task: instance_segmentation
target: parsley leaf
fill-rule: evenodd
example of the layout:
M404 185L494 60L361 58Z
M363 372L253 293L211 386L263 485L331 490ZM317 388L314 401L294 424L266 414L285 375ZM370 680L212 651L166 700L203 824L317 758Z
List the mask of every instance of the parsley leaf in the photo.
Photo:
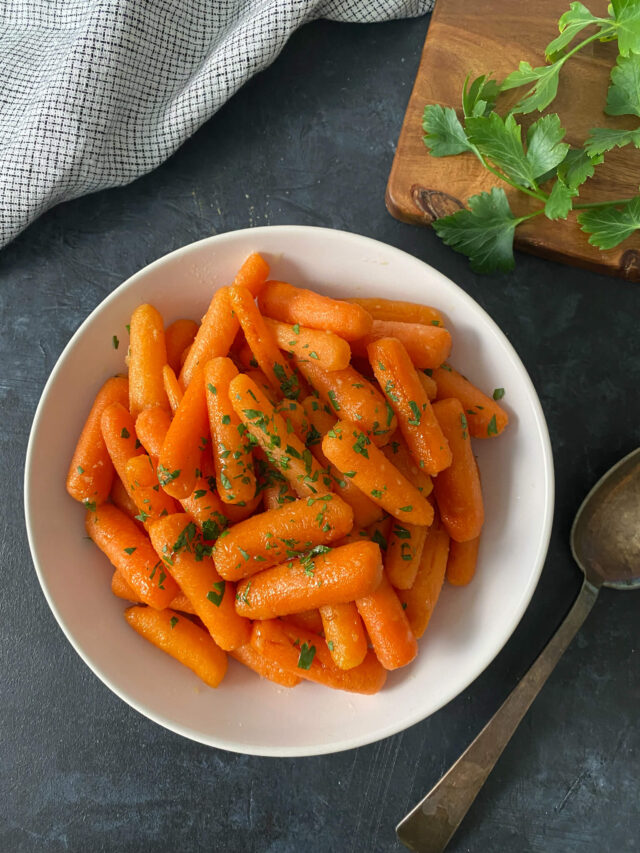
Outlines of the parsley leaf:
M473 151L473 147L469 142L466 134L453 108L436 105L429 105L424 108L422 128L425 132L423 139L425 144L430 150L432 156L441 157L459 154L468 151Z
M634 0L610 0L615 20L619 54L625 57L631 52L640 53L640 5Z
M484 116L489 114L494 108L499 91L499 87L496 81L491 79L486 79L485 74L474 79L472 83L468 85L469 77L465 80L462 97L462 104L465 117L476 116Z
M472 269L476 272L486 273L511 270L514 266L513 247L513 240L515 228L519 221L512 213L505 193L502 188L493 187L490 193L485 192L471 197L468 201L469 208L436 220L433 224L434 229L443 242L470 259Z
M573 206L572 199L578 196L578 190L570 188L559 178L554 184L548 198L545 203L544 211L545 215L548 219L566 219Z
M640 196L637 196L622 204L613 204L582 211L577 218L582 230L590 235L589 243L601 249L609 249L618 245L640 228Z
M563 59L553 64L533 68L529 62L521 61L518 69L507 76L500 86L502 92L522 86L532 84L525 95L513 109L512 113L528 114L535 110L542 111L553 101L556 96L559 82L559 74Z
M562 141L566 131L561 125L559 115L551 114L542 117L532 124L527 133L527 149L526 158L529 163L535 177L538 178L545 173L558 167L564 160L571 146Z
M627 56L618 56L616 65L611 72L611 84L608 90L605 112L610 115L631 115L640 116L640 55L633 53Z
M560 35L547 45L545 53L548 61L554 62L565 54L565 49L575 37L586 27L592 24L601 25L601 21L597 18L580 2L571 2L569 10L562 15L558 23Z
M297 666L297 667L308 671L310 668L316 653L316 647L313 645L309 646L306 642L301 645Z
M623 147L629 144L633 144L636 148L640 148L640 129L627 130L606 128L592 128L588 137L585 141L585 148L590 156L599 155L611 150L615 147ZM604 159L601 157L600 162Z
M593 176L595 170L594 167L603 162L603 157L588 150L571 148L567 153L564 160L557 168L557 175L569 188L575 189L582 184L589 178Z
M535 176L525 154L521 136L521 129L513 115L509 115L504 119L495 112L485 117L470 117L466 122L468 137L483 156L489 159L509 177L516 182L527 187L535 186Z

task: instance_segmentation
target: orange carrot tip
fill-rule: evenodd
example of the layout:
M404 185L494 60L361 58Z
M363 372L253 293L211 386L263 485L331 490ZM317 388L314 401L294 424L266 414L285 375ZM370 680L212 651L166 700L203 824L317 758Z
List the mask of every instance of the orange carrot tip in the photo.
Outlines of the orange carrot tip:
M470 434L475 438L490 438L501 434L508 424L508 414L496 401L502 399L505 393L503 388L496 388L493 393L493 398L486 395L453 368L446 364L442 364L439 368L432 371L432 377L437 387L437 399L455 398L460 401L468 422Z

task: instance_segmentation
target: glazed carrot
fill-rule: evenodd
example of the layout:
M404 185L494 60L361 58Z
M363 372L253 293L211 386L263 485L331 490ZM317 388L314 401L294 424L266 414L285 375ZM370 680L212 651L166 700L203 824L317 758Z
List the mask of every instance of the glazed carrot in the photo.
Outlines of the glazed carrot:
M250 291L245 288L233 286L229 294L231 305L260 368L275 391L290 399L296 399L300 393L298 378L279 348L274 333L267 325L258 308Z
M417 576L411 589L398 591L398 595L405 606L405 613L416 639L422 637L426 629L440 594L444 580L450 541L448 535L445 530L439 527L434 527L429 532L423 551Z
M131 493L126 472L126 467L130 458L143 453L136 436L134 421L127 409L121 403L113 403L104 410L101 417L101 430L110 457L114 467L125 488L129 491L131 498L136 502Z
M417 323L425 325L431 325L442 326L446 325L440 312L433 307L404 301L399 301L380 298L350 298L345 301L360 305L371 315L374 320L397 321L407 323Z
M126 466L126 476L129 493L137 508L136 518L144 523L178 511L177 503L159 487L156 467L149 456L142 454L129 459Z
M326 605L319 609L328 649L336 665L345 671L361 664L367 655L367 638L359 615L356 606L353 602L342 604Z
M210 437L203 374L201 369L193 377L174 416L164 440L158 462L158 477L161 484L168 494L178 499L184 499L193 492L203 450Z
M201 476L196 479L194 491L186 498L182 499L180 503L183 509L196 524L207 541L214 541L227 526L230 520L227 514L228 505L224 504L215 490L215 482Z
M180 374L181 365L181 359L184 352L193 342L198 330L198 325L195 321L188 319L178 319L169 325L165 331L165 342L167 354L167 362L175 374Z
M350 477L346 476L328 461L321 448L321 441L326 432L334 426L336 422L335 413L331 414L319 400L311 396L306 398L303 402L303 407L310 423L310 428L307 434L307 446L313 449L314 454L323 465L327 467L333 481L333 490L352 508L354 515L354 524L358 527L366 527L382 518L383 510L355 486Z
M183 392L175 373L169 365L165 364L162 370L162 374L165 391L172 412L175 413L183 397Z
M428 533L428 528L395 522L392 527L385 563L385 570L388 578L393 587L397 589L409 589L414 582L418 569L422 552Z
M436 399L437 395L437 386L433 378L422 370L418 370L417 374L420 381L430 402Z
M229 299L229 287L221 287L214 294L196 335L182 366L179 377L181 385L186 389L199 368L203 367L206 362L212 358L220 356L226 356L239 328L238 320L234 317Z
M262 500L262 495L258 494L244 505L236 504L224 504L224 513L228 518L230 524L235 524L240 522L251 516L260 504Z
M371 594L356 601L356 606L363 621L377 657L384 669L391 670L407 665L414 659L418 650L416 640L397 594L384 573L382 580L378 588Z
M229 393L231 402L238 415L266 454L268 460L283 473L300 498L317 494L331 486L331 480L310 452L293 433L287 431L285 420L276 411L259 387L247 375L239 374L230 382Z
M300 359L313 359L317 366L328 371L346 368L349 364L351 356L350 346L347 341L328 330L321 330L302 327L298 324L292 325L265 317L265 323L272 333L280 349L291 355L295 355Z
M157 520L150 527L150 537L154 548L194 607L195 611L217 644L224 650L230 650L248 643L250 636L250 622L237 614L234 604L235 590L234 584L224 581L215 569L214 564L197 532L195 525L185 513L176 513Z
M226 535L218 540L215 549L216 566L223 578L234 581L251 575L320 546L328 545L343 537L353 527L353 513L350 507L337 496L327 493L283 505L278 508L255 515L233 526Z
M231 353L235 362L245 371L253 369L258 369L259 366L252 351L243 335L243 344Z
M203 366L211 358L227 355L239 328L238 320L233 315L229 299L229 287L222 287L215 293L182 367L179 380L185 388L189 385L198 366ZM268 274L268 264L259 254L255 253L247 257L232 283L247 288L255 297L262 287Z
M254 619L267 619L299 612L329 604L345 603L372 592L379 585L382 569L380 550L376 543L362 542L338 547L319 554L292 560L261 572L239 583L237 588L236 607L239 614Z
M431 405L406 349L400 341L394 338L384 338L370 344L368 348L369 359L375 375L397 417L400 430L410 451L422 470L429 475L434 476L451 465L451 452L446 439L435 416Z
M324 640L316 634L278 620L270 620L254 623L251 644L285 670L300 677L329 687L358 693L371 694L378 692L382 687L386 679L386 673L373 652L368 652L363 662L349 670L340 669L333 660Z
M98 505L104 502L109 495L114 477L114 469L101 432L101 419L103 411L114 402L124 406L128 405L128 381L126 377L116 376L107 380L96 396L75 448L67 475L66 486L68 493L76 500L84 503L91 502Z
M434 485L434 493L443 524L452 539L460 542L474 539L479 536L484 520L484 509L478 469L471 445L466 417L460 402L453 397L436 402L433 407L434 412L451 448L453 459L451 466L439 474Z
M395 428L397 422L392 409L388 406L379 391L359 373L351 367L330 372L324 371L309 361L298 365L304 376L318 392L322 401L332 408L338 418L357 422L363 430L367 432L376 445L380 446L386 444Z
M449 583L456 586L463 586L468 584L475 576L480 537L477 538L463 542L451 541L448 560L446 568L446 578Z
M406 522L426 526L430 525L433 519L433 508L421 494L388 460L384 455L355 424L341 421L323 439L322 448L328 459L362 491L387 512L402 522Z
M406 444L400 435L393 437L391 441L382 450L387 459L413 484L425 498L433 491L433 481L419 466L409 451Z
M438 367L448 358L451 350L451 335L446 329L439 327L388 321L374 320L372 332L352 346L354 355L365 355L370 344L383 338L395 338L402 343L415 367L432 369Z
M500 434L508 424L508 416L505 410L496 402L477 388L463 376L447 364L431 372L437 386L437 399L442 399L454 397L460 401L468 421L470 435L476 438L487 438Z
M146 534L128 517L113 505L103 503L95 512L87 511L85 522L87 534L120 572L135 593L137 599L159 610L168 606L178 592L178 586L170 575L165 571Z
M134 606L125 611L125 619L140 635L190 669L210 687L217 687L224 677L227 667L227 659L225 654L215 643L208 633L181 614L168 609L158 612L145 607Z
M133 519L138 515L139 511L135 503L119 477L114 478L110 496L111 502L129 517Z
M133 602L137 602L138 598L136 594L124 578L117 568L112 577L111 586L112 592L116 597ZM169 605L171 609L195 615L195 611L189 599L180 591Z
M153 458L156 465L165 438L171 423L171 416L169 412L162 407L157 407L141 412L135 422L135 428L138 438L147 454Z
M204 376L207 406L218 493L224 503L246 503L256 495L256 483L253 458L245 427L238 417L229 399L229 386L232 379L239 374L231 359L220 357L206 363Z
M272 660L263 655L249 643L230 652L230 656L259 675L275 683L285 687L294 687L299 684L301 679L295 675L286 671Z
M372 325L371 316L360 306L327 297L309 290L294 287L288 283L276 281L268 281L258 298L260 309L265 316L290 324L298 324L312 329L329 330L347 341L352 341L362 337L370 332Z
M143 304L134 310L130 322L130 344L128 361L129 373L129 410L135 422L140 411L157 406L169 407L169 403L164 387L162 371L167 359L163 319L158 311L151 305Z
M275 407L283 398L282 394L278 391L276 392L263 372L258 369L245 370L245 375L254 381L263 392L267 398Z
M296 614L291 614L283 618L283 621L308 631L318 634L323 633L323 622L318 609L313 609Z
M301 441L306 444L311 425L307 412L301 403L293 400L282 400L276 407L276 411L282 416L286 423L291 422L287 426L288 433L294 432Z

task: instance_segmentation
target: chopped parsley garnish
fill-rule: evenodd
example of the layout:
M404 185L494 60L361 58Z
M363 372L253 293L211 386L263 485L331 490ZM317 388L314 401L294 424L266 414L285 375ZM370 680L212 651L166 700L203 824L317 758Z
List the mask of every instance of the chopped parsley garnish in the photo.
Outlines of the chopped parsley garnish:
M171 629L174 629L179 620L178 618L174 616L175 617L171 617L170 622Z
M96 502L94 501L85 500L84 503L85 507L90 511L95 512L96 510Z
M303 643L300 649L299 659L298 657L297 667L308 671L310 668L316 653L316 648L313 644L309 647L307 643Z
M419 425L421 420L421 413L417 404L414 400L409 401L409 406L413 415L413 418L409 419L408 423L412 425Z
M130 438L130 434L126 427L123 427L120 434L121 438L127 439Z
M468 435L468 424L466 416L463 412L460 416L460 418L462 429L462 439L466 439Z
M334 650L334 645L333 641L327 641L327 645L330 652L333 652Z
M357 453L368 459L369 457L367 446L371 443L369 438L363 433L359 433L357 436L356 441L353 445L353 450Z
M371 496L377 499L381 499L383 496L383 492L377 489L374 489L370 491L371 495Z
M222 416L221 421L223 425L227 425L230 424L231 419L229 415L228 414Z
M496 388L493 392L493 399L497 401L503 398L505 394L505 389L503 388Z
M490 420L487 429L487 436L497 435L498 433L495 413Z
M318 360L319 358L318 354L314 351L310 351L309 353L309 357L314 359Z
M83 474L84 472L84 468L81 466L77 466L77 471L79 474Z
M131 555L136 551L136 547L128 547L123 549L126 554Z
M406 512L411 512L413 509L412 505L410 505L403 507L399 508L399 511Z
M238 547L238 549L241 555L245 561L249 561L250 557L249 553L247 551L240 547Z
M399 539L411 539L411 532L407 529L397 524L394 528L394 532L395 536Z
M217 607L219 607L223 599L224 594L225 590L225 580L219 582L213 583L213 590L208 592L206 598L211 602Z
M180 469L175 470L172 472L165 467L159 464L157 468L157 474L160 485L165 486L177 478L180 474Z
M199 489L194 492L194 498L196 499L200 499L206 495L207 494L207 490L203 489Z
M114 349L117 350L119 346L119 340L117 336L113 334L112 340L112 344Z
M332 406L337 413L341 408L334 390L328 390L328 397L330 401Z

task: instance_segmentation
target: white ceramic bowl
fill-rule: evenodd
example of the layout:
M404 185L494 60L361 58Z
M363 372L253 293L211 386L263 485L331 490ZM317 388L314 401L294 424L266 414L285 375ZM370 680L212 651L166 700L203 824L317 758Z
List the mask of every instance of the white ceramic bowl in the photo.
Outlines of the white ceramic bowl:
M468 295L434 269L401 251L362 236L322 228L283 226L238 231L208 238L168 254L131 277L98 306L76 332L53 369L37 410L28 447L25 477L25 508L28 534L35 567L47 601L69 641L94 673L123 700L158 724L193 740L235 752L275 756L299 756L333 752L363 745L394 734L430 715L466 688L499 653L523 615L538 580L548 545L553 511L553 465L548 433L536 392L518 356L500 329ZM127 604L110 593L111 566L95 546L84 538L83 509L65 493L65 477L72 451L94 394L109 375L123 370L128 337L125 327L134 308L145 301L155 304L168 323L180 317L201 317L215 288L228 283L249 252L261 251L271 264L272 277L312 287L331 296L381 296L433 304L445 313L455 341L451 361L482 388L504 387L511 424L499 440L475 441L485 497L486 519L476 579L466 588L445 588L415 662L390 676L384 689L375 696L354 695L304 683L290 691L263 680L232 660L222 686L215 691L203 685L192 673L136 635L121 616ZM117 352L111 343L114 333L122 341Z

